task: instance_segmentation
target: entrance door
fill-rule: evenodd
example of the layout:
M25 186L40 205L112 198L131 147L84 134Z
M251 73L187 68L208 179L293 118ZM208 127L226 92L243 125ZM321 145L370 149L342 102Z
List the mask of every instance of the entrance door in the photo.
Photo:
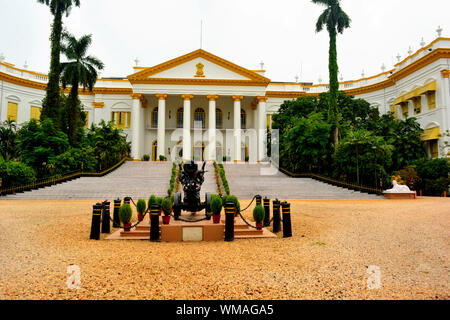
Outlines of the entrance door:
M157 151L157 140L155 140L152 145L152 161L157 161L157 156L158 158Z

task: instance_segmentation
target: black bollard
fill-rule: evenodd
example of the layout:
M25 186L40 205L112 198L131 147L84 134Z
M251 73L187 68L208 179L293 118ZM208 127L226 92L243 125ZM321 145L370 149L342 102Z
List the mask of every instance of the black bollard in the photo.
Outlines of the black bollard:
M124 203L130 205L131 203L131 199L132 201L131 197L125 197L124 199Z
M256 195L255 197L256 201L256 206L261 205L262 205L262 197L260 195Z
M292 206L288 203L286 202L282 202L284 203L281 203L282 208L283 220L283 238L287 238L292 237L292 233L291 216L290 207Z
M100 240L100 225L102 208L102 204L97 203L97 204L93 206L93 214L92 219L91 230L90 239L95 240Z
M150 218L150 223L151 221L150 230L150 241L155 242L159 242L160 240L160 226L159 228L160 219L159 215L160 207L158 204L152 204L150 210L151 215Z
M103 201L102 219L101 232L104 234L108 234L111 232L110 227L110 203L109 201L105 201L104 203Z
M234 241L234 230L235 216L235 212L236 208L235 207L235 203L229 201L225 203L225 213L226 217L225 228L225 241L229 242Z
M277 199L273 201L273 233L279 233L281 230L281 222L280 205L280 201Z
M113 228L120 228L120 224L119 211L121 204L121 200L119 199L115 200L114 199L114 203L113 220Z
M269 199L266 197L265 197L263 202L264 204L265 215L264 220L264 227L266 227L270 226L271 217L270 208L270 199Z

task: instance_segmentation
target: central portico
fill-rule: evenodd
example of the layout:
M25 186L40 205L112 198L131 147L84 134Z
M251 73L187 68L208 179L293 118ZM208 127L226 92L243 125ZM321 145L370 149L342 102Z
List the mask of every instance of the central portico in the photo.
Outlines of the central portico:
M135 67L136 72L128 77L133 89L132 99L131 126L132 158L139 160L145 154L150 154L153 160L158 160L160 155L174 159L178 157L184 160L219 160L224 157L237 162L247 160L254 162L264 160L266 147L266 90L270 80L262 75L264 71L250 71L202 50L201 49L151 68Z

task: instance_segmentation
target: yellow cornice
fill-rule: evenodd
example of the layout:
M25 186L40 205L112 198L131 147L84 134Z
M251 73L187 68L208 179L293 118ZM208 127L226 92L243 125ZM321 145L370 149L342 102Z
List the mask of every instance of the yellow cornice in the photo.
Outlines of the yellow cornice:
M212 54L201 49L200 49L168 61L153 67L144 70L129 76L128 77L131 83L144 83L141 81L152 81L149 77L187 62L198 58L202 58L227 69L250 79L249 82L252 82L267 86L271 80L259 74L239 66L226 60ZM206 79L193 79L191 80L206 81L211 81ZM155 82L147 82L151 84ZM162 79L155 79L160 81Z
M194 97L194 95L190 94L184 94L180 96L182 97L182 99L186 101L188 100L192 100Z
M40 76L48 78L48 75L32 71L31 71L24 69L17 68L14 64L12 64L5 62L0 62L0 65L3 65L9 68L13 69L17 71L28 73L33 75Z
M132 90L131 88L114 88L98 87L94 87L93 93L96 94L105 94L124 95L131 95L133 91Z
M450 78L450 70L446 69L448 70L442 70L442 76L445 78Z
M207 95L206 97L208 101L218 101L216 100L220 97L217 95Z
M347 94L352 95L358 95L372 92L384 89L394 85L395 83L393 80L389 79L372 85L352 89L344 90Z
M105 104L104 102L93 102L92 105L96 108L103 108Z
M140 93L131 93L130 95L133 100L139 100L141 99L143 95Z
M238 101L242 101L244 97L240 95L235 95L231 97L233 101L237 102Z
M26 87L45 91L47 86L46 84L21 78L14 76L1 72L0 73L0 80L10 83Z

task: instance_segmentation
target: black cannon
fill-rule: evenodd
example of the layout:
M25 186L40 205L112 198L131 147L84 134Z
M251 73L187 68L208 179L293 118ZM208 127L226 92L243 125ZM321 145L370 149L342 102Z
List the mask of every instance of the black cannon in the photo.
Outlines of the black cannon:
M206 162L204 162L201 170L198 170L198 165L192 161L188 161L183 166L179 163L180 171L180 182L183 186L184 194L184 199L182 199L182 194L178 193L174 195L174 215L176 220L179 219L182 210L194 213L204 210L209 211L211 199L211 194L206 192L205 202L202 202L200 198L200 193L201 187L204 182L204 178Z

